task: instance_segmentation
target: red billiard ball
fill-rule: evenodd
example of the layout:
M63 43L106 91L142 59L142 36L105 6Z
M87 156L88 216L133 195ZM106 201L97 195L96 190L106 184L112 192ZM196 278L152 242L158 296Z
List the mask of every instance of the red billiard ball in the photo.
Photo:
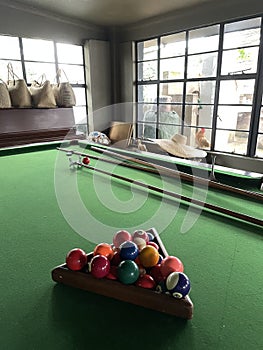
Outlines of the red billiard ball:
M135 284L136 286L141 287L147 289L155 289L156 287L156 283L153 278L153 277L147 274L146 274L139 276L139 277Z
M110 262L108 258L102 255L96 255L91 259L90 266L90 271L92 275L96 278L103 278L108 275L108 274L110 271Z
M158 264L154 266L153 266L150 270L149 274L153 277L156 283L158 284L165 279L164 278L164 277L161 272L161 266L162 265Z
M67 253L66 258L66 263L69 269L74 271L78 271L82 269L87 263L87 256L85 252L85 251L79 248L74 248Z
M180 259L174 256L167 256L167 257L163 259L160 263L161 267L161 272L164 277L167 278L167 276L173 272L182 272L184 271L184 267L183 264Z
M82 163L86 165L88 165L90 162L90 158L89 157L85 157L82 159Z

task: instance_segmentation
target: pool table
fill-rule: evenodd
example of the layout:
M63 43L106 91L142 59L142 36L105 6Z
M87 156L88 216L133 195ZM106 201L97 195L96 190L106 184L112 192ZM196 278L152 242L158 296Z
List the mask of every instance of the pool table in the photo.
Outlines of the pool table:
M67 142L55 143L0 150L1 202L1 248L0 261L2 268L0 289L1 348L6 349L81 349L89 347L100 349L107 347L114 349L232 349L238 347L242 349L258 349L262 346L263 312L262 290L263 286L263 263L262 226L247 222L158 193L89 169L71 164L75 157L59 151L57 147L72 149L100 158L100 154L88 147ZM114 232L124 228L130 230L156 228L168 253L179 257L184 264L185 270L191 281L190 297L194 305L193 319L188 320L102 295L57 283L51 277L51 270L64 263L67 252L74 247L79 247L90 253L98 242L111 242ZM201 187L176 179L149 173L145 171L121 166L99 159L91 158L91 166L180 194L262 219L262 201L221 190Z

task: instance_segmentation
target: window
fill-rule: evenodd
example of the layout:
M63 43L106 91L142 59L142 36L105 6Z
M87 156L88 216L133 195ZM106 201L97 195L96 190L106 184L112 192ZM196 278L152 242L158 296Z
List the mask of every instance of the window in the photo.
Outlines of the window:
M85 81L84 68L83 47L79 45L75 45L62 43L57 43L53 41L27 38L22 38L0 35L0 46L7 49L1 51L0 56L0 76L4 81L8 80L7 66L8 62L12 62L14 71L19 78L24 78L29 86L34 80L38 80L43 73L51 83L57 83L57 73L58 69L62 69L62 74L61 81L69 81L73 88L76 98L76 105L73 109L77 131L87 133L87 114Z
M263 63L258 60L263 57L259 53L263 48L263 41L261 37L262 27L262 17L248 19L214 25L159 37L149 40L137 42L137 113L138 137L151 138L169 138L175 133L179 132L187 136L189 145L197 147L196 134L201 128L205 128L205 135L210 145L208 149L223 152L250 156L263 157L263 128L262 85L258 82L263 79Z

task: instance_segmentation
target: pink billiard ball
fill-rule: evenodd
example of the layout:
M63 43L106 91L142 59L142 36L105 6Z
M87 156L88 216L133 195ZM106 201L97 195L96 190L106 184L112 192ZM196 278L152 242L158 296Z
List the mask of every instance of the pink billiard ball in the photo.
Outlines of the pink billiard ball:
M124 230L120 230L114 235L113 239L113 243L116 248L120 248L119 247L123 242L128 241L132 241L132 236L128 231Z
M167 276L173 272L182 272L184 271L184 267L182 261L178 258L174 256L167 256L162 260L160 264L161 266L161 272L165 279Z
M133 235L133 239L137 238L136 237L144 239L147 243L149 240L149 238L147 232L143 230L137 230L135 231L134 231Z
M96 278L103 278L108 275L108 274L110 271L110 262L108 258L102 255L96 255L91 259L90 266L90 271L92 275Z
M83 250L79 248L74 248L67 253L66 258L66 262L67 266L70 270L77 271L81 270L87 263L87 256L84 250Z

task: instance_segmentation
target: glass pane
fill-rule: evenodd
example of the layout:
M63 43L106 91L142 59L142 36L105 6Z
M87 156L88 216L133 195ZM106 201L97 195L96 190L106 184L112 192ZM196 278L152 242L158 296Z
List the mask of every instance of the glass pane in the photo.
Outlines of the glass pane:
M140 121L144 120L144 115L147 113L145 112L152 111L156 111L156 104L138 104L137 108L137 112L138 120Z
M72 84L84 84L85 82L84 71L84 67L79 65L65 65L61 64L60 63L59 68L65 71L66 76L66 78L62 72L62 80L60 81L68 81Z
M148 62L138 63L137 68L138 66L138 79L139 81L146 80L157 80L157 61L146 61Z
M4 36L0 36L0 48L1 46L0 54L0 58L2 59L6 58L7 59L21 59L20 54L19 41L17 37Z
M189 139L191 140L190 145L194 147L197 147L205 149L209 149L211 144L211 141L212 131L210 128L199 125L199 127L192 128L188 128L191 130L190 134L186 127L184 133L189 135L188 138ZM201 128L205 129L202 131L202 136L204 136L204 139L199 139L199 141L198 142L197 132L198 134L201 130Z
M231 131L217 130L216 134L215 143L215 150L218 151L234 153L241 154L246 154L247 151L248 133Z
M157 97L157 85L155 84L150 84L148 85L142 85L138 86L138 102L152 102L156 101Z
M248 79L244 80L237 80L221 81L220 86L219 99L219 103L222 104L252 104L253 99L254 87L255 82L254 79Z
M180 132L181 128L181 126L179 125L163 124L159 124L158 127L158 138L164 139L168 139L172 138L172 136Z
M218 50L219 38L219 25L214 25L216 26L212 26L194 30L190 31L189 33L188 52L189 54L194 53L212 51Z
M261 109L260 117L259 128L259 132L263 132L263 106Z
M157 125L154 123L143 123L141 132L144 138L157 138Z
M15 74L21 79L23 78L23 74L21 62L19 61L12 61L0 60L0 77L5 81L9 80L8 79L8 74L7 65L10 61L12 63L13 69Z
M252 48L242 48L242 49L223 51L222 62L221 73L222 75L235 74L240 74L244 72L249 73L254 73L257 71L258 53L258 47Z
M209 104L213 104L214 102L215 88L215 81L198 81L194 82L187 82L186 87L187 95L191 96L192 94L193 98L193 103L197 103L196 102L200 103L200 106L202 103Z
M58 43L56 45L57 49L58 63L62 63L83 64L83 55L82 46L76 45Z
M74 86L73 90L76 98L76 105L81 106L81 105L84 106L86 105L85 90L85 88L75 88Z
M189 56L188 59L188 66L187 77L190 78L211 77L215 76L216 75L217 63L217 53L207 53L209 54L204 54Z
M184 55L185 53L186 44L185 37L185 31L181 33L175 34L162 37L161 36L160 56L162 58L176 56Z
M263 134L259 134L258 137L256 152L256 156L261 157L263 158Z
M221 129L248 130L249 130L251 114L251 107L247 106L219 106L218 111L217 123L217 127Z
M56 72L54 64L42 63L37 63L25 62L26 73L27 81L28 83L32 83L35 80L39 81L41 77L42 74L45 74L46 79L50 81L51 83L55 83Z
M87 119L87 114L86 107L80 107L76 106L76 108L74 105L73 110L75 121L75 123L78 124L86 123Z
M23 45L24 56L25 60L29 60L45 62L54 62L55 58L54 53L54 45L53 41L40 40L36 39L28 39L24 38L22 39Z
M184 61L185 61L184 57L179 57L181 58L166 59L160 60L160 79L162 80L166 80L182 78L184 77Z
M186 105L185 112L185 123L189 126L212 127L212 123L213 111L213 106L211 105L203 105L201 109L199 105Z
M154 40L150 40L137 43L137 58L139 61L146 60L157 59L158 48L157 39L152 39Z
M260 34L261 18L256 18L247 20L226 24L224 30L224 36L223 49L231 48L236 47L241 47L255 45L259 45L260 38Z
M161 83L160 86L160 94L163 95L169 96L173 99L170 101L175 102L182 102L183 92L183 83L177 82L179 83Z

